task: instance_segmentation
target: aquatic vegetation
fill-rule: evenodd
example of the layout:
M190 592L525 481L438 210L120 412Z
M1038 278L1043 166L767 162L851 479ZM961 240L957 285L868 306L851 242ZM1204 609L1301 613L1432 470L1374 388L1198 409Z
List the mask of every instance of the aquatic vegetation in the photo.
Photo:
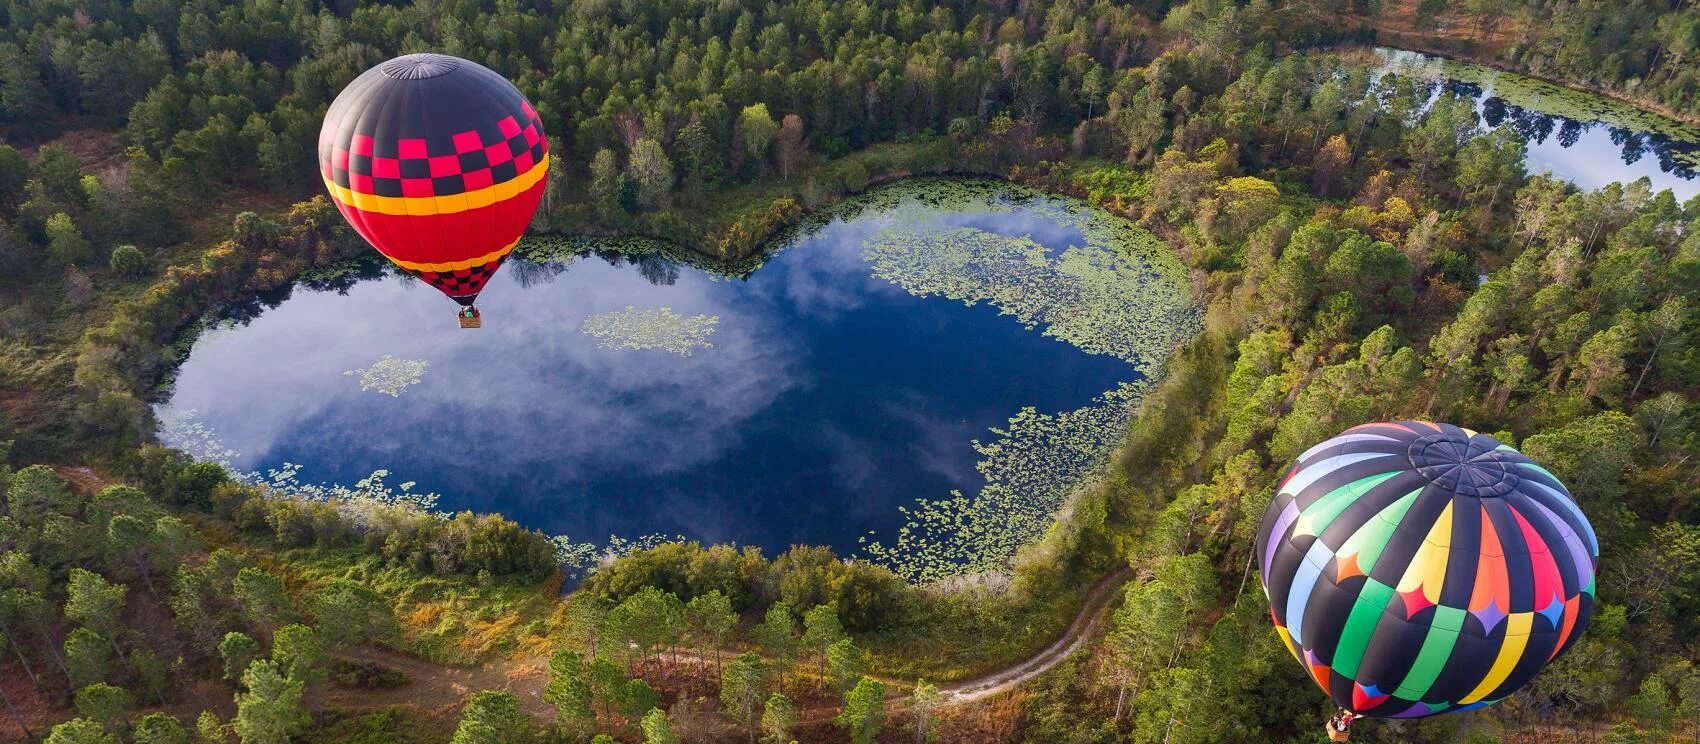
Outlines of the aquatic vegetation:
M301 465L286 462L279 468L267 469L262 477L256 482L250 473L241 479L263 486L272 493L310 500L333 502L356 502L395 505L409 504L428 511L434 511L440 496L437 492L417 493L412 490L417 484L413 481L404 481L392 487L386 482L391 473L388 469L379 469L350 485L303 482L300 478Z
M224 444L215 430L200 420L196 411L190 410L162 416L159 437L162 444L179 450L198 461L214 463L224 468L236 480L266 489L275 495L319 501L373 502L391 505L411 505L429 511L434 510L441 494L414 492L415 482L406 480L392 487L387 481L392 472L386 469L378 469L351 485L306 482L300 478L301 465L286 462L279 467L260 472L244 470L234 465L240 454Z
M515 256L536 262L557 263L569 263L589 252L613 253L630 256L652 253L662 253L670 256L684 250L664 241L639 236L617 237L608 237L573 235L530 235L521 240L515 251Z
M161 443L179 450L197 460L216 464L233 473L238 472L232 463L239 457L239 453L223 444L215 431L200 420L197 410L190 410L161 415L158 436Z
M921 583L972 573L1003 571L1020 548L1042 537L1070 496L1091 482L1125 433L1133 412L1149 385L1142 381L1126 383L1094 400L1090 405L1057 414L1044 414L1031 407L1024 408L988 442L973 442L982 459L976 465L987 483L973 499L956 490L946 499L917 499L915 507L902 507L906 522L889 545L875 537L861 540L864 553L911 581Z
M362 391L373 390L398 398L407 388L419 383L428 365L426 360L399 359L390 355L385 355L369 367L345 371L343 375L358 376Z
M867 241L863 251L873 274L917 295L946 297L971 305L984 301L1026 326L1087 351L1127 360L1147 379L1158 376L1172 348L1199 330L1200 322L1182 264L1155 237L1127 220L1073 201L991 182L918 179L875 190L834 210L838 219L849 219L864 210L879 210L890 226ZM902 510L907 521L889 543L874 534L861 540L864 554L917 583L970 573L1002 571L1021 548L1043 536L1070 495L1091 482L1123 435L1147 384L1142 381L1123 384L1080 408L1051 415L1025 407L987 442L974 441L985 486L972 497L955 490L944 499L922 499ZM1053 252L1027 235L1003 235L940 218L1016 208L1080 232L1082 243Z
M1044 334L1069 342L1087 352L1118 357L1142 367L1156 367L1186 331L1191 310L1150 281L1153 273L1127 254L1095 247L1068 247L1053 260L1043 245L1025 236L1005 236L974 228L931 230L907 225L887 230L869 242L865 251L874 275L897 284L915 295L940 295L972 305L984 301L1030 328L1045 325Z
M581 570L592 566L596 564L601 554L597 546L592 543L586 543L574 542L566 535L557 535L550 538L555 547L555 562L562 567L574 570Z
M640 350L659 349L683 356L690 356L695 349L714 347L707 338L714 333L720 317L700 314L688 317L680 315L668 307L640 311L628 305L624 310L594 314L586 318L581 325L581 332L598 339L598 348Z

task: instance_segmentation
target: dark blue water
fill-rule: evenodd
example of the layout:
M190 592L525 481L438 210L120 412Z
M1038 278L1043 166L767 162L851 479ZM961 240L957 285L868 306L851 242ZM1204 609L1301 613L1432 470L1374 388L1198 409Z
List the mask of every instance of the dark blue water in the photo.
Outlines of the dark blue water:
M298 288L242 325L204 334L182 366L162 419L194 413L236 455L231 464L249 472L298 463L304 481L350 483L380 468L391 470L390 483L417 482L412 491L442 493L441 508L500 512L526 525L582 541L660 533L782 549L794 543L829 544L848 554L870 529L888 535L901 524L898 506L982 485L971 443L1030 404L1047 413L1076 408L1139 373L1125 360L1085 353L982 305L912 295L870 273L861 245L892 218L867 213L801 239L744 280L716 276L652 255L639 260L582 256L560 267L509 263L482 294L483 329L457 329L452 304L430 287L396 276L360 281L340 292ZM580 329L587 317L628 307L719 317L708 347L685 356L658 349L607 349ZM1032 237L1054 251L1083 241L1077 229L1019 208L930 217L938 222ZM368 390L345 371L369 366L385 355L429 362L420 380L396 397Z

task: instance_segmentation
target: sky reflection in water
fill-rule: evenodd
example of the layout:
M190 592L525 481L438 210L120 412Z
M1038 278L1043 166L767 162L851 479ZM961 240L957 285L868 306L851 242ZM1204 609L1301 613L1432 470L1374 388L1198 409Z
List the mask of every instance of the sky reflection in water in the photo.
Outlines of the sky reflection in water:
M556 276L552 268L509 264L480 298L486 324L476 332L455 328L452 304L428 286L394 276L358 282L342 293L299 289L243 326L205 334L182 367L162 418L191 411L239 456L233 464L247 471L300 463L303 481L349 483L380 467L443 496L442 508L501 512L532 527L591 541L659 532L781 549L798 542L831 544L847 554L869 529L887 534L901 524L897 506L981 486L971 443L1029 404L1049 413L1078 407L1138 372L1124 361L1085 353L982 306L914 296L869 274L862 242L889 225L889 217L866 214L804 238L746 280L727 280L653 258L615 266L596 256L579 257ZM720 317L708 347L685 357L662 350L606 350L579 329L586 317L629 307ZM1017 208L1013 211L935 215L932 222L1032 237L1054 251L1083 241L1077 229ZM366 390L345 371L369 366L384 355L430 362L421 380L397 397Z
M1700 194L1700 180L1696 180L1694 171L1671 158L1675 149L1700 150L1700 146L1673 141L1659 135L1632 131L1596 122L1585 122L1544 114L1510 105L1473 85L1453 84L1451 89L1474 98L1484 126L1491 128L1508 123L1522 135L1529 148L1525 166L1530 174L1549 172L1584 189L1597 189L1614 182L1627 183L1643 177L1648 178L1655 191L1670 189L1680 202Z
M1531 175L1547 171L1584 189L1597 189L1614 182L1627 183L1646 176L1656 191L1670 189L1680 202L1700 195L1700 176L1693 167L1677 159L1675 155L1700 153L1700 143L1681 141L1659 133L1636 131L1599 121L1571 118L1532 106L1518 107L1495 95L1495 82L1508 74L1471 66L1484 79L1478 83L1449 78L1433 89L1436 95L1445 90L1473 101L1484 129L1510 124L1528 144L1527 169ZM1405 50L1379 49L1385 64L1380 71L1407 74L1417 71L1429 75L1445 75L1445 62L1435 57ZM1604 106L1621 105L1574 90L1561 93Z

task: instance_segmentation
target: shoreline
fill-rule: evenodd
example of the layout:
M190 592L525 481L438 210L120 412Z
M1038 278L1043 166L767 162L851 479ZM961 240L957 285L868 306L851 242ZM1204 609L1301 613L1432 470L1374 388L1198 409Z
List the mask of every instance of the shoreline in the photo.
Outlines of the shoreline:
M1445 40L1376 25L1370 18L1353 17L1368 26L1376 35L1371 42L1350 42L1317 48L1372 52L1377 47L1412 52L1457 62L1472 64L1504 73L1519 75L1577 92L1595 95L1644 110L1686 125L1700 127L1700 113L1687 113L1631 93L1603 88L1593 84L1551 76L1533 71L1522 65L1512 66L1500 59L1488 57L1461 47L1437 43ZM1474 47L1474 42L1462 41L1457 43Z

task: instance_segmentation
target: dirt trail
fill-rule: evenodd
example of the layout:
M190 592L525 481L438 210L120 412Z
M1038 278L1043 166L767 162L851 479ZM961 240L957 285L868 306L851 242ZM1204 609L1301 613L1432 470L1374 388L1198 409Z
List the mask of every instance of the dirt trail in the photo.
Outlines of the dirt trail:
M1018 664L971 679L941 687L941 692L948 695L953 703L968 702L1010 690L1047 671L1072 654L1090 637L1113 600L1120 595L1118 590L1132 575L1131 569L1123 567L1096 583L1089 591L1080 611L1063 635L1036 655Z
M533 716L553 720L555 710L542 700L542 690L547 681L546 658L501 659L473 667L452 667L388 648L376 647L341 655L346 659L374 662L406 674L409 682L393 688L355 689L330 686L324 696L325 702L341 707L362 709L409 705L427 707L446 705L458 706L469 693L485 690L510 691L520 698L522 707Z
M547 680L547 659L533 656L495 660L476 667L450 667L392 649L378 648L351 654L349 658L374 661L408 674L409 683L395 688L372 690L331 689L324 700L346 708L375 708L396 705L410 705L428 708L459 704L469 692L487 689L509 691L519 697L525 710L540 719L552 720L555 710L541 699ZM1064 633L1039 653L1019 663L971 679L939 686L948 704L968 703L1014 689L1047 671L1082 647L1095 631L1132 572L1125 567L1100 580L1088 592L1083 606ZM836 711L836 704L801 705L799 712L805 724L829 720ZM710 658L697 658L695 653L681 651L676 658L687 663L712 663ZM891 701L901 700L903 695L892 695Z
M68 466L54 466L54 470L63 478L71 483L74 489L85 494L92 495L97 493L109 486L110 482L87 466L72 467Z

